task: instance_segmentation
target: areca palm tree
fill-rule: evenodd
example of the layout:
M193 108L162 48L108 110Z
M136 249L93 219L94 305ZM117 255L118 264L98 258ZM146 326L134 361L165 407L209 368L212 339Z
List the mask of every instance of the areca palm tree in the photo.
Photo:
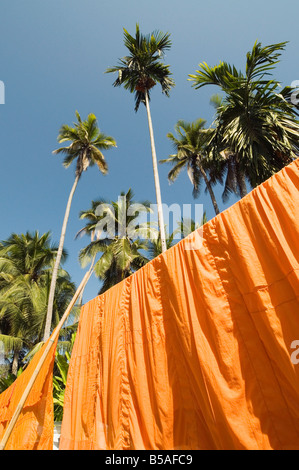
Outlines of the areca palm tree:
M164 223L160 185L153 129L150 108L150 91L158 82L161 86L162 91L167 97L174 84L168 65L161 62L165 52L171 48L170 33L164 34L160 31L156 31L147 36L142 35L137 23L135 37L131 36L124 28L124 43L130 54L122 58L117 66L113 67L107 69L107 73L115 72L119 74L113 85L116 87L124 85L124 88L135 94L135 111L137 112L141 103L146 106L151 144L153 168L158 211L159 227L161 235L162 247L163 252L167 249L166 245Z
M65 155L63 164L67 169L74 160L76 163L75 180L69 195L63 222L57 255L53 270L49 295L47 314L44 336L45 341L49 338L50 333L56 281L62 253L72 200L76 187L83 172L87 170L90 166L97 165L101 173L106 174L108 170L108 167L104 156L102 152L116 146L114 138L103 133L98 128L96 116L93 114L89 114L86 120L82 120L80 114L76 112L77 121L73 127L65 124L61 128L58 137L58 143L70 142L69 146L59 148L52 153L57 154L61 154Z
M140 252L143 250L147 250L147 244L143 241L138 239L134 240L130 240L126 238L121 239L115 239L106 250L95 266L95 273L102 281L102 286L99 292L101 294L113 286L125 279L145 265L149 260Z
M150 228L147 222L138 221L139 216L143 213L149 213L151 210L149 202L137 203L133 200L134 195L130 188L125 194L123 191L117 201L112 201L108 203L103 200L93 201L92 206L89 210L81 212L80 218L88 220L85 226L79 233L86 233L97 232L98 239L91 242L88 246L81 250L79 257L82 266L89 262L91 257L98 253L102 253L102 255L95 265L94 272L103 283L100 292L101 293L121 281L146 264L148 260L142 252L146 250L148 246L146 237L154 233L157 236L156 230Z
M167 243L167 249L171 248L175 243L177 241L186 237L193 232L198 229L207 222L206 212L204 212L203 216L200 222L196 222L192 219L187 219L183 217L181 221L177 221L177 228L171 234L167 235L166 239ZM162 253L161 240L159 233L158 236L150 240L148 251L151 260L158 256Z
M198 119L191 123L181 120L178 121L175 127L176 135L168 132L167 136L173 143L176 153L172 155L167 159L159 161L162 163L171 163L173 166L168 175L169 180L173 182L177 177L183 168L187 168L188 175L190 180L193 185L193 196L196 197L199 195L202 179L203 180L210 195L216 215L220 213L213 189L208 176L211 165L207 144L210 139L211 131L205 128L206 121L202 119Z
M157 237L153 237L150 241L148 249L149 259L153 259L160 255L163 251L162 250L162 246L160 232ZM174 241L176 233L175 231L169 234L166 233L166 241L167 249L171 248L174 245Z
M187 236L208 222L207 216L205 211L200 222L196 222L196 221L192 219L186 220L182 219L178 224L178 229L177 229L180 233L182 238Z
M202 63L196 73L188 76L196 89L209 85L216 85L224 94L223 100L217 111L215 126L214 146L218 153L222 152L222 159L238 169L238 174L243 175L243 182L239 181L239 189L243 197L246 193L244 182L245 176L252 187L256 187L299 155L299 125L296 110L290 99L291 87L282 88L280 83L271 76L283 50L285 49L286 42L263 47L261 43L255 42L252 51L247 53L245 73L238 71L236 67L224 62L214 67L209 67L206 63Z

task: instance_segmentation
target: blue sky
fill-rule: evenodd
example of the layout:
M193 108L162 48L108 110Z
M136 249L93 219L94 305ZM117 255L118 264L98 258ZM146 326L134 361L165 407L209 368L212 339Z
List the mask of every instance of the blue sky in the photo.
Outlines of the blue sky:
M58 145L56 141L60 125L74 122L76 109L84 119L91 112L97 116L100 129L116 139L118 147L106 153L110 173L103 177L95 166L83 174L74 197L65 245L70 257L65 265L77 285L84 274L78 262L78 251L89 242L87 238L74 240L75 234L83 226L78 216L80 211L89 208L91 201L101 197L115 200L121 192L133 188L136 200L150 200L155 204L155 195L146 112L143 106L135 113L133 95L122 89L112 87L113 75L103 73L126 53L123 43L123 28L134 34L137 21L145 34L157 29L171 33L172 47L164 60L170 65L176 85L169 99L162 95L157 87L153 90L151 105L158 159L166 158L173 151L166 134L172 131L178 119L191 121L200 117L207 120L207 126L213 122L213 111L208 100L216 90L210 87L196 91L187 80L189 74L195 72L199 63L204 61L213 66L223 59L243 69L246 53L258 39L263 45L285 41L290 41L274 76L286 86L299 79L298 60L298 0L287 0L282 4L277 1L212 0L205 2L198 0L154 0L150 1L136 0L28 0L24 1L2 0L0 10L0 79L5 85L5 104L0 106L0 215L0 240L5 239L13 232L20 233L37 230L41 233L51 230L53 239L58 242L67 198L74 179L74 168L64 169L60 156L54 156L52 152ZM163 203L193 204L202 203L209 219L215 215L208 196L204 194L195 202L192 197L192 187L185 173L180 175L176 183L169 185L167 178L169 166L159 165ZM84 302L98 295L99 282L93 278L85 290ZM221 209L226 209L221 200L221 188L216 188L216 195ZM232 197L228 204L236 202Z

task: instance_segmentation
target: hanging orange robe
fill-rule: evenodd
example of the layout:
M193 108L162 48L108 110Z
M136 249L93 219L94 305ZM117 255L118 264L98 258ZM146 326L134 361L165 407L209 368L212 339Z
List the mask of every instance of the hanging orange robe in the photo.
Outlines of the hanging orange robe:
M60 445L60 449L235 449L299 449L299 367L294 360L293 344L299 336L299 158L241 200L196 231L134 274L83 307L69 370Z
M53 446L54 418L53 405L53 382L52 377L55 354L57 343L57 338L53 344L45 361L36 379L5 447L5 450L52 450ZM46 342L44 346L35 355L27 367L11 386L0 395L0 443L11 420L26 387L48 343Z

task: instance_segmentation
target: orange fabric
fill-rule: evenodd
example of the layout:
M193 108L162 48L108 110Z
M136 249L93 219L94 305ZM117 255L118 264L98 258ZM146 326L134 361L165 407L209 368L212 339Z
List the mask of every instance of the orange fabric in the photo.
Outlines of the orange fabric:
M5 448L5 450L52 450L53 446L54 419L53 402L53 386L52 375L57 339L53 344L45 361L36 379L15 425ZM42 355L47 343L37 352L24 371L9 388L0 395L0 442L16 409L24 391Z
M198 230L136 273L83 307L69 370L60 445L60 449L220 449L281 449L299 449L299 366L291 362L291 343L299 338L299 158L233 206L203 226L202 240Z

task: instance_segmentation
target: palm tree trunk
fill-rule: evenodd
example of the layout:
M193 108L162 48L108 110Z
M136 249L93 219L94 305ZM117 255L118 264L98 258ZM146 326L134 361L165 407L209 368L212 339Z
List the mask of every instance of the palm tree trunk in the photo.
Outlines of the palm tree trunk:
M211 185L206 173L201 164L199 158L197 158L199 168L204 180L209 193L213 204L216 215L218 215L220 212L215 196L214 192Z
M236 158L236 175L237 183L241 198L242 198L248 194L246 183L246 180L244 172L240 167L238 160Z
M238 184L240 192L241 198L245 197L248 193L246 185L245 177L243 173L242 174L238 176Z
M78 299L78 307L81 309L83 302L83 293L84 295L85 285L82 289ZM100 236L100 234L101 233L97 232L97 236L96 237L96 232L94 229L91 233L91 243L94 241L95 235L97 240L99 240ZM92 264L90 269L94 268L93 267L93 262Z
M60 265L63 249L67 225L69 217L71 205L74 193L78 183L80 176L79 173L76 177L69 196L64 217L61 234L59 245L55 262L53 270L50 288L48 304L46 321L44 335L44 341L47 341L50 336L53 309L55 290L58 273L58 270Z
M154 176L158 213L158 217L161 240L162 248L162 253L166 251L167 249L165 231L163 211L162 203L160 186L156 154L154 138L153 129L150 110L148 95L147 89L145 92L146 108L147 112L149 129L150 135L152 155Z

